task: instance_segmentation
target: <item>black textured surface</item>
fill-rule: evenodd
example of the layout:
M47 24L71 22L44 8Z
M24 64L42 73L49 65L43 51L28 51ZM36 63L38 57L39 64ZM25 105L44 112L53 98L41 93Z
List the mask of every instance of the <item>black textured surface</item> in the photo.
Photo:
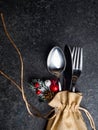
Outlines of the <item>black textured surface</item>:
M68 44L72 46L79 46L83 47L84 51L84 60L83 71L81 77L78 81L78 89L82 92L84 97L82 101L82 106L86 107L91 113L94 118L95 123L97 129L98 127L98 68L98 2L94 0L34 0L4 0L0 0L0 11L4 13L6 23L8 31L9 31L11 36L20 50L22 54L24 60L25 74L25 85L26 93L28 98L35 106L39 108L40 111L45 112L49 109L46 103L39 103L36 97L32 95L32 92L28 90L27 83L31 77L40 78L46 77L47 78L52 76L48 72L46 66L46 59L49 52L53 45L58 45L63 49L65 44ZM44 130L45 128L46 121L42 119L39 119L35 117L33 118L28 115L26 108L21 96L20 92L10 82L0 75L0 130ZM16 53L5 35L2 25L2 23L0 20L0 68L18 82L19 82L19 62L18 57ZM86 117L85 118L88 126L88 130L91 130L90 125Z

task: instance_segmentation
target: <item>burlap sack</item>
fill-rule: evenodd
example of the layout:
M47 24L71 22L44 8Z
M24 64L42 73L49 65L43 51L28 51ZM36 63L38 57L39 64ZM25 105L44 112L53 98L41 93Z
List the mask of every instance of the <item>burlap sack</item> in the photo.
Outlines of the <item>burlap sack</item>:
M66 91L62 91L62 92L57 93L55 97L54 97L52 101L49 102L49 105L54 108L55 108L55 114L50 120L49 118L48 124L46 130L87 130L87 129L86 125L82 116L82 114L79 108L82 98L82 94L80 93L75 93ZM94 124L91 124L92 126L93 129L96 129L94 128L93 127Z

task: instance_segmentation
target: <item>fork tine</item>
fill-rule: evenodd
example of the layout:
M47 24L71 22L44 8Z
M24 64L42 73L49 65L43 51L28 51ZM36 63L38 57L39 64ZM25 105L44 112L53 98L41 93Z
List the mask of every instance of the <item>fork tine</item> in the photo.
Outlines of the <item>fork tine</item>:
M83 48L81 48L80 57L80 70L84 69L83 68Z
M77 54L76 56L77 52L77 48L75 46L73 49L73 54L72 58L73 62L73 69L75 69L76 63L76 58Z
M73 59L75 48L74 46L71 54L72 55L72 59Z
M74 68L75 70L77 65L77 60L78 48L76 46L75 51L74 64L75 65Z
M78 70L80 67L80 51L81 53L80 47L77 47L77 54L76 63L76 67L74 67Z
M79 47L73 47L72 54L73 68L74 69L78 70L82 70L83 64L83 48Z
M75 47L74 46L71 54L72 56L72 64L74 64L73 61L73 59L75 51Z

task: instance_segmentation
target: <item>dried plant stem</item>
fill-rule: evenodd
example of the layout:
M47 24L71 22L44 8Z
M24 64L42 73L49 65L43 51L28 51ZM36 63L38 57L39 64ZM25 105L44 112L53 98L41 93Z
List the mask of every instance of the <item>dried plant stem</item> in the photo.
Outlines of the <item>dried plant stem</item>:
M46 119L47 118L48 120L48 116L53 112L54 112L54 110L53 108L50 112L49 110L49 113L42 115L38 109L30 104L29 104L25 95L24 89L23 85L24 87L23 83L24 79L23 81L24 73L24 68L23 59L21 54L19 50L12 39L7 30L3 14L1 12L0 16L1 14L1 18L4 30L7 37L12 45L15 49L18 55L19 55L20 63L20 85L19 85L11 78L10 77L10 76L6 74L2 71L0 69L0 74L2 75L7 79L13 83L19 90L22 94L22 97L25 103L28 113L33 117L34 115L38 117L45 118ZM31 112L31 108L33 111L34 112Z
M2 71L0 69L0 74L2 74L5 78L9 80L18 88L21 93L22 91L20 87L15 81Z
M0 72L4 77L8 79L21 91L23 99L25 103L27 110L29 113L29 114L33 116L32 111L31 113L29 106L30 108L30 105L27 100L25 94L23 86L23 71L24 73L23 68L23 59L21 54L19 50L12 39L7 30L5 23L4 17L2 13L1 14L1 18L5 33L9 40L11 44L12 44L16 51L19 56L21 68L20 75L20 88L18 84L7 75L1 71Z

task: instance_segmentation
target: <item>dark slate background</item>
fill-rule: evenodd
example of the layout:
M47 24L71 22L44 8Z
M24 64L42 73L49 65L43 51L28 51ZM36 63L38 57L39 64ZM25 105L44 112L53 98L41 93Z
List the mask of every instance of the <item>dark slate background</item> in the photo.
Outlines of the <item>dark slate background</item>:
M37 98L28 87L28 83L31 78L45 78L47 79L52 77L47 70L46 64L46 60L48 53L53 46L56 45L60 46L63 50L65 44L69 44L71 46L79 46L83 47L84 51L84 58L83 71L78 81L78 89L82 92L84 97L82 101L81 105L88 109L93 117L97 128L98 128L98 2L94 0L23 0L0 0L0 12L4 13L7 28L11 36L20 50L22 54L24 62L24 68L25 72L24 77L24 82L25 90L28 100L34 105L42 112L46 112L50 109L46 103L39 103ZM32 118L27 112L24 102L23 102L21 94L16 87L2 76L0 74L0 130L45 130L46 120L41 119L36 117ZM15 80L19 83L19 65L20 63L17 54L10 43L5 34L3 29L1 19L0 22L0 69L1 69L8 74ZM90 125L87 119L84 114L85 120L88 126L88 130L91 130Z

